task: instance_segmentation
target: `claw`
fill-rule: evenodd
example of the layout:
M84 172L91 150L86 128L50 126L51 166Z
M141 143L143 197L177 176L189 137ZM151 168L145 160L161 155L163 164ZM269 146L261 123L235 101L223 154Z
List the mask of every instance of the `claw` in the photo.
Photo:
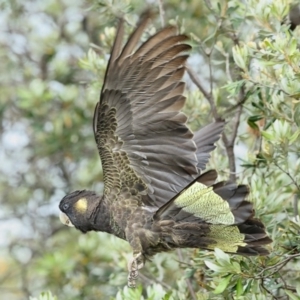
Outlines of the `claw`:
M133 288L137 287L136 286L136 280L138 276L138 270L142 268L144 264L144 260L141 252L133 256L132 259L131 258L128 262L128 272L129 270L128 279L128 287Z

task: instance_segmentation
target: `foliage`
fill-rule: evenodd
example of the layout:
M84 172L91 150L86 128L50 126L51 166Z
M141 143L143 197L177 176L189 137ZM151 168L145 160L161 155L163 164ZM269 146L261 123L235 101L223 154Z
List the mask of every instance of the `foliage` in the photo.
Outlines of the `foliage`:
M57 300L57 297L53 296L52 296L51 292L42 292L38 298L36 298L30 297L29 300Z
M209 168L216 168L223 178L249 184L257 216L261 218L274 242L269 256L248 258L226 254L216 248L214 252L186 249L172 253L156 255L141 273L140 286L134 290L127 288L127 259L131 254L127 243L105 234L92 233L85 235L61 226L57 217L59 200L68 191L87 188L101 191L102 174L91 127L94 106L97 101L115 31L116 17L124 12L129 32L146 4L140 1L94 0L87 3L82 0L62 0L28 1L12 0L1 2L0 21L3 30L0 34L1 90L0 113L0 151L1 231L0 288L3 299L55 299L50 292L37 296L43 291L49 290L59 299L249 299L300 299L300 222L298 205L300 192L300 107L299 60L300 28L290 32L288 24L282 23L289 11L290 0L269 1L265 0L187 1L171 0L152 2L158 11L161 2L160 15L149 28L149 34L161 26L160 21L178 25L179 29L191 36L193 52L189 61L185 111L194 130L216 119L224 118L227 122L226 131L211 158Z

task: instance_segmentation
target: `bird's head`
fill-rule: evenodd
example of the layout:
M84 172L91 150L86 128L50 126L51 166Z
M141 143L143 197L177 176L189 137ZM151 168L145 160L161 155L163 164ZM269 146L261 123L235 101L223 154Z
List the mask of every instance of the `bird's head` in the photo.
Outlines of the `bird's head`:
M76 191L69 194L64 197L61 201L59 205L60 211L61 209L60 215L60 219L62 223L68 226L76 228L85 233L88 231L93 230L93 221L91 217L97 208L99 201L99 197L95 193L91 191L82 190L80 191Z

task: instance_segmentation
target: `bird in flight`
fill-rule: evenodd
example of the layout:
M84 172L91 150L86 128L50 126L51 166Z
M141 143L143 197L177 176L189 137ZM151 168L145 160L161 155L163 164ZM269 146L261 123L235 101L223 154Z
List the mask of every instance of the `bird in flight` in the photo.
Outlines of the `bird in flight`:
M145 12L141 17L136 28L123 47L124 21L120 19L99 100L95 108L93 126L95 139L102 163L104 180L104 195L97 195L94 191L79 190L66 195L59 204L61 212L60 219L65 225L73 226L82 232L95 231L107 232L128 241L133 251L133 256L128 262L128 287L135 287L139 269L143 267L146 260L157 253L180 248L198 248L212 250L217 247L226 252L244 255L265 255L269 252L263 247L272 241L267 235L261 221L255 218L252 203L246 200L249 191L247 186L225 181L215 183L218 174L214 169L203 173L207 162L224 127L224 122L220 120L212 123L194 133L186 126L187 118L181 111L186 99L183 95L185 84L181 81L185 70L185 65L190 47L187 43L188 39L186 35L178 34L176 28L172 26L165 27L141 44L141 38L151 18L151 12Z

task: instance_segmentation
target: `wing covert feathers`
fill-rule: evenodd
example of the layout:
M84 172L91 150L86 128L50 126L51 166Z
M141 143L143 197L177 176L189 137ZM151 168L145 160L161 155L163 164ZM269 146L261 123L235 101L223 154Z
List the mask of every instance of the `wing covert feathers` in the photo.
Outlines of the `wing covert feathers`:
M103 167L105 194L110 194L112 190L130 189L133 194L140 193L141 201L144 205L159 207L174 196L194 178L199 175L200 169L204 169L209 157L208 152L214 149L214 142L218 139L224 123L214 123L209 127L201 129L195 136L186 125L187 117L180 111L185 103L184 91L185 85L181 80L185 70L185 64L191 47L185 42L189 39L185 35L177 34L176 28L171 26L162 29L143 43L139 43L152 14L146 12L140 20L137 27L122 48L124 29L124 21L120 20L110 59L108 65L102 90L100 100L95 109L94 120L94 132Z

